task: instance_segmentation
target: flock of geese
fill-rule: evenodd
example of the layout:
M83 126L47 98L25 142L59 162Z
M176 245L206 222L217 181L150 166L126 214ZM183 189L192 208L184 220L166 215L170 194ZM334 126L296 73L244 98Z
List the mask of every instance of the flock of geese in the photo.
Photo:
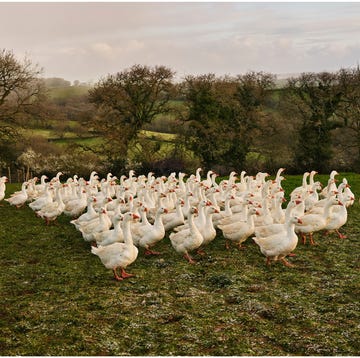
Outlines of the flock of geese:
M279 169L274 180L268 179L269 174L260 172L253 176L231 172L226 180L216 181L217 174L210 169L204 178L200 175L203 169L199 168L185 180L186 173L172 173L168 176L155 177L153 173L136 176L134 171L130 170L128 176L122 175L119 179L110 173L102 180L94 170L88 179L80 178L76 175L67 179L63 184L60 180L61 172L51 179L43 175L39 181L36 177L22 183L22 189L4 200L7 177L0 177L0 198L19 209L26 204L48 224L55 221L58 216L64 214L73 218L70 222L79 232L85 241L91 243L91 252L99 257L106 268L112 270L116 280L122 280L133 275L126 272L126 268L137 259L140 247L145 255L156 255L161 253L154 251L155 246L168 232L171 246L190 263L196 263L190 253L204 254L206 246L222 233L227 249L232 244L242 248L242 244L251 236L268 262L280 261L289 268L293 266L285 257L293 255L300 236L304 245L307 239L314 245L313 233L320 231L337 233L340 238L347 238L339 230L347 221L347 208L354 203L355 198L346 179L337 185L336 170L331 172L326 186L315 180L316 171L303 173L302 185L294 189L287 204L282 184L284 168Z

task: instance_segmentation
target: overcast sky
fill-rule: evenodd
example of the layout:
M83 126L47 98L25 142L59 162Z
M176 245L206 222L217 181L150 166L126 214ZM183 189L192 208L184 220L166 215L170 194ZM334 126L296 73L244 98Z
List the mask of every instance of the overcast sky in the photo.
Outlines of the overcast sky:
M10 3L0 2L0 47L12 50L18 58L27 57L44 69L43 77L61 77L71 81L75 80L96 82L101 77L121 71L135 64L169 66L181 78L188 73L193 75L209 73L237 75L249 71L264 71L276 74L329 71L356 66L360 59L360 3L306 2L299 3L289 2L251 2L217 2L157 2L108 2L70 2Z

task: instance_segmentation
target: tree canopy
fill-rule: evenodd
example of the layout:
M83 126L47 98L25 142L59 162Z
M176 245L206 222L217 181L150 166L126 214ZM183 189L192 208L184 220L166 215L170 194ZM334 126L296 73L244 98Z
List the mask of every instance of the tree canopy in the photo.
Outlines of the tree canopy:
M99 81L94 88L89 91L89 100L98 108L98 116L90 123L93 129L104 137L106 142L105 147L106 153L110 161L116 160L117 162L125 160L129 143L136 138L143 125L152 121L157 115L167 113L169 109L167 105L170 99L173 88L172 80L174 76L174 72L168 68L161 66L157 66L153 68L147 66L135 65L131 68L107 77Z

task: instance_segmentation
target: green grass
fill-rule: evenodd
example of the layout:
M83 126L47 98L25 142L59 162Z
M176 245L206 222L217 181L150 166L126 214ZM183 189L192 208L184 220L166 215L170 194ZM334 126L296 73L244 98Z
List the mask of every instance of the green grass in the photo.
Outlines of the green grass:
M355 205L349 209L348 222L342 231L348 235L348 239L342 240L333 235L324 238L319 232L314 236L318 246L297 245L296 256L288 259L297 266L290 269L278 263L268 267L258 247L250 240L245 242L246 249L241 251L236 249L226 250L220 234L207 249L205 257L196 256L197 265L190 265L173 250L167 237L155 248L163 253L158 257L145 257L141 250L138 258L127 270L137 276L121 282L114 281L112 275L90 251L90 246L69 223L69 218L61 216L57 225L48 227L27 207L17 210L3 201L0 210L0 230L2 247L0 253L1 284L0 329L0 355L237 355L310 355L315 356L358 355L360 348L359 330L360 312L359 296L360 292L359 271L360 231L359 216L360 174L345 173L357 198ZM294 186L301 185L301 176L285 176L284 187L288 193ZM13 184L8 186L8 194L21 186Z

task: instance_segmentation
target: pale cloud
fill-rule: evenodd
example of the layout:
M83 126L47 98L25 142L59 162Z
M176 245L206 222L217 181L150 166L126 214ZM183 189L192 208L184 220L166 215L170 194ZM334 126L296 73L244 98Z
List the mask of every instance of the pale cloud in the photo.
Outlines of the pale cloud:
M356 64L360 57L360 3L201 3L115 3L0 3L0 43L2 47L11 49L19 56L25 54L45 69L44 76L55 76L73 80L96 80L109 73L115 73L138 63L148 65L167 65L179 74L198 74L211 72L217 74L237 74L250 70L277 73L293 73L306 71L335 70Z

